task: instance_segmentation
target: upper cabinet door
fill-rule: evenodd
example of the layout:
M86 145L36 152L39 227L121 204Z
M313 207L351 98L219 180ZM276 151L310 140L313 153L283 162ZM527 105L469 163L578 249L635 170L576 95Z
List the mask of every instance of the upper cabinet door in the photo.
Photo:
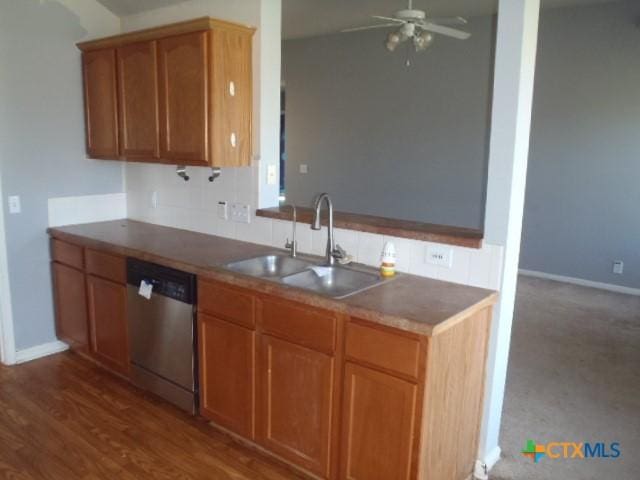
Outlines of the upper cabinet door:
M212 82L212 121L210 127L210 136L213 165L226 167L250 166L251 162L252 144L252 33L233 29L214 29L211 33L212 62L210 66Z
M92 158L117 159L119 154L118 145L117 91L116 62L116 49L104 49L84 52L82 57L83 61L84 89L86 132L87 154Z
M208 118L208 64L207 59L208 51L207 32L198 32L190 34L171 37L159 41L160 102L160 111L161 157L172 164L208 165L208 149L207 140Z
M152 41L128 45L118 49L118 81L121 154L128 159L141 160L147 159L151 160L159 158L159 129L157 43Z

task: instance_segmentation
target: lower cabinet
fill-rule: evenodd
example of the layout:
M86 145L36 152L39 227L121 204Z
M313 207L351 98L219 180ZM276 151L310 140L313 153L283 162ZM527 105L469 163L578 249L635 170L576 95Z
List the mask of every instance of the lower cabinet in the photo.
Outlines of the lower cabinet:
M411 469L414 441L414 429L416 418L417 385L402 379L368 368L348 362L345 367L341 444L340 478L352 480L405 480L411 478Z
M328 477L329 471L333 390L334 382L334 357L267 335L262 335L260 343L261 354L259 376L260 389L259 422L259 442L266 448L280 456L324 478Z
M255 331L199 312L198 321L200 372L200 411L201 415L246 438L254 439L254 397Z
M54 293L56 309L56 333L60 339L81 350L88 350L88 334L87 311L85 277L84 272L57 262L52 262L52 267L54 286Z
M108 367L126 375L129 371L129 358L128 329L126 311L127 294L125 285L91 275L87 275L88 306L91 337L91 349L96 358Z

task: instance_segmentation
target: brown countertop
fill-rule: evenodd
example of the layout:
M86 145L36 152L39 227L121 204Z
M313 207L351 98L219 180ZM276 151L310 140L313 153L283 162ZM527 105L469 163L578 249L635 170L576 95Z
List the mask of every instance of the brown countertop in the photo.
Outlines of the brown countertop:
M446 244L478 249L482 247L483 234L481 230L463 227L427 223L395 219L370 215L341 212L335 211L334 216L335 227L385 235ZM290 206L283 206L257 210L255 215L267 218L286 220L292 220L292 210ZM313 209L305 207L297 207L297 218L299 222L311 224L313 216ZM323 214L323 224L327 223Z
M89 247L153 262L266 293L275 294L287 299L340 312L411 332L427 335L437 334L470 314L495 302L497 294L492 291L435 280L407 274L400 274L392 281L340 300L331 299L275 282L242 275L224 269L223 264L279 250L273 247L255 244L130 220L120 220L54 228L48 230L52 237Z

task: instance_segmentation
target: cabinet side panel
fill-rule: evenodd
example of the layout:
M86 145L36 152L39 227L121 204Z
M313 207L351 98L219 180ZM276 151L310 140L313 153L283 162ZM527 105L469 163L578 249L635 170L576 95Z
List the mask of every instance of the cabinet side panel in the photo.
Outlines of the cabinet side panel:
M465 480L472 474L477 454L478 440L483 398L488 334L492 308L486 308L440 334L433 337L430 344L425 397L422 440L421 479L438 480Z

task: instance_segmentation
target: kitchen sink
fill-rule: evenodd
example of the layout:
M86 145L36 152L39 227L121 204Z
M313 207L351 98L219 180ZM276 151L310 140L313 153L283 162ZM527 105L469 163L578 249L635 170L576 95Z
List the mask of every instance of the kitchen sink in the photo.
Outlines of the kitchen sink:
M284 284L312 291L316 293L338 299L346 297L363 291L381 284L388 281L376 273L338 266L323 266L321 267L312 267L306 270L285 277L281 279Z
M255 277L277 279L302 271L315 264L308 260L288 256L284 254L271 254L234 262L226 265L225 267L235 272Z

